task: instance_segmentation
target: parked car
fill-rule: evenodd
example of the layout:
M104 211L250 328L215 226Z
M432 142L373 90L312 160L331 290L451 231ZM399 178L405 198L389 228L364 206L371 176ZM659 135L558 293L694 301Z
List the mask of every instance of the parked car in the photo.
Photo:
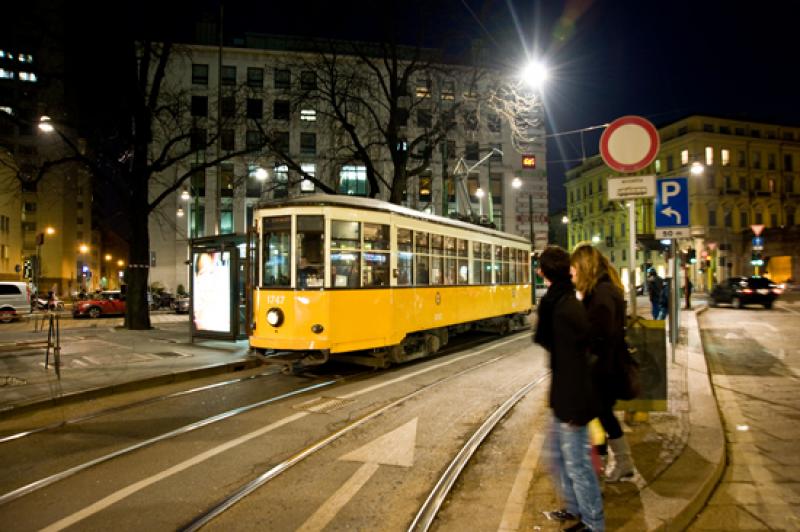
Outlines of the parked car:
M0 281L0 322L8 323L19 317L22 312L31 312L31 298L30 289L26 282L6 281Z
M173 310L177 313L189 313L191 305L191 300L188 294L183 295L179 295L173 300L172 305Z
M119 291L103 291L98 294L92 295L88 299L77 301L73 306L73 317L86 317L97 318L103 315L120 315L125 313L126 309L126 304L124 295Z
M715 287L710 296L711 306L716 306L721 303L728 303L737 308L741 308L749 304L759 304L768 309L772 307L774 301L783 291L779 286L766 277L752 276L750 277L731 277Z

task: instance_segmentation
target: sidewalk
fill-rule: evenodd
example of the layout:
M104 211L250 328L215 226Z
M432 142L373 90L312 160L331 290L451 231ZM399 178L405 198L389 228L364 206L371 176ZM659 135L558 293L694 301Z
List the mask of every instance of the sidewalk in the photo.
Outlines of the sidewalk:
M672 363L669 347L667 352L668 392L668 411L650 413L647 420L624 425L639 474L633 482L606 484L604 491L608 530L683 530L705 503L721 476L725 465L725 441L716 400L712 391L700 337L696 314L706 309L697 301L696 311L682 311L681 340ZM88 398L257 366L261 361L248 355L247 341L234 342L205 340L189 343L188 323L157 323L158 328L147 331L131 331L115 328L113 320L94 320L96 326L63 330L62 335L62 367L60 381L52 368L44 370L44 349L0 354L0 417L12 416L22 412ZM645 297L636 301L642 315L650 311ZM537 523L549 531L553 523ZM14 340L9 332L0 343ZM17 333L21 337L33 334L28 331Z
M673 363L669 345L667 343L668 411L650 413L646 421L625 425L626 436L631 446L634 460L640 474L634 481L606 485L604 490L607 526L609 530L652 531L684 530L704 505L721 477L725 466L725 441L720 415L709 377L697 322L697 313L704 311L707 307L698 305L695 311L682 310L680 338ZM639 298L639 309L648 309Z
M248 344L246 340L235 342L197 339L193 344L189 339L188 318L179 316L179 323L170 314L153 320L156 328L146 331L130 331L116 327L118 319L82 320L71 328L61 328L61 378L57 378L54 368L54 353L50 351L49 368L45 369L45 348L23 348L0 351L0 417L85 399L257 366L261 362L248 354ZM47 329L42 333L32 333L32 325L24 330L10 331L2 336L0 343L8 345L16 342L47 339Z

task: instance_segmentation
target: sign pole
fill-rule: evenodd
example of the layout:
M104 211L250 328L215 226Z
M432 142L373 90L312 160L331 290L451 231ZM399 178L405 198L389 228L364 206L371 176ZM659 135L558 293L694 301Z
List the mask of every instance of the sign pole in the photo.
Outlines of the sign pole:
M636 267L636 223L635 200L630 200L627 202L628 210L629 238L628 267L629 293L631 316L631 320L635 320L638 316L637 311L637 296L635 279Z

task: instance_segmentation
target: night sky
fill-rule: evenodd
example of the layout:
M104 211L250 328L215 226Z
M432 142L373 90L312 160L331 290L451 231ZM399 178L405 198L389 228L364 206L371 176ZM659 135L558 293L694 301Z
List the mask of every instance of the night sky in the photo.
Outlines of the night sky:
M225 32L230 35L247 31L276 34L318 36L363 40L377 39L393 31L408 43L443 47L453 54L465 51L473 39L482 39L500 67L511 69L532 55L543 57L551 68L551 79L544 91L548 135L604 124L626 114L636 114L648 118L658 126L694 113L800 125L800 106L797 102L800 1L744 2L718 1L584 0L566 1L500 0L434 0L258 2L225 1ZM76 32L92 43L103 36L119 35L122 25L134 32L158 19L161 30L182 36L192 35L193 19L218 14L218 0L196 0L190 3L138 1L126 12L116 3L98 2L90 18L81 18L90 31ZM581 161L581 134L557 135L548 140L548 172L551 184L551 212L564 206L563 171ZM597 154L600 130L582 136L586 156ZM163 17L167 4L173 12Z

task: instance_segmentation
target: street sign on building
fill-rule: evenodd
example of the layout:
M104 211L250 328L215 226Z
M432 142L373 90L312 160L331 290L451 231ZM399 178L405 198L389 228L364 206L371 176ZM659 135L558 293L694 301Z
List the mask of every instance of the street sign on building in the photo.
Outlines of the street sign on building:
M636 176L616 178L608 178L608 200L622 200L646 198L654 198L656 191L656 183L655 176Z
M659 179L657 183L655 200L654 204L655 216L656 238L661 239L665 238L670 239L690 236L689 227L689 212L688 181L687 177L672 177Z

